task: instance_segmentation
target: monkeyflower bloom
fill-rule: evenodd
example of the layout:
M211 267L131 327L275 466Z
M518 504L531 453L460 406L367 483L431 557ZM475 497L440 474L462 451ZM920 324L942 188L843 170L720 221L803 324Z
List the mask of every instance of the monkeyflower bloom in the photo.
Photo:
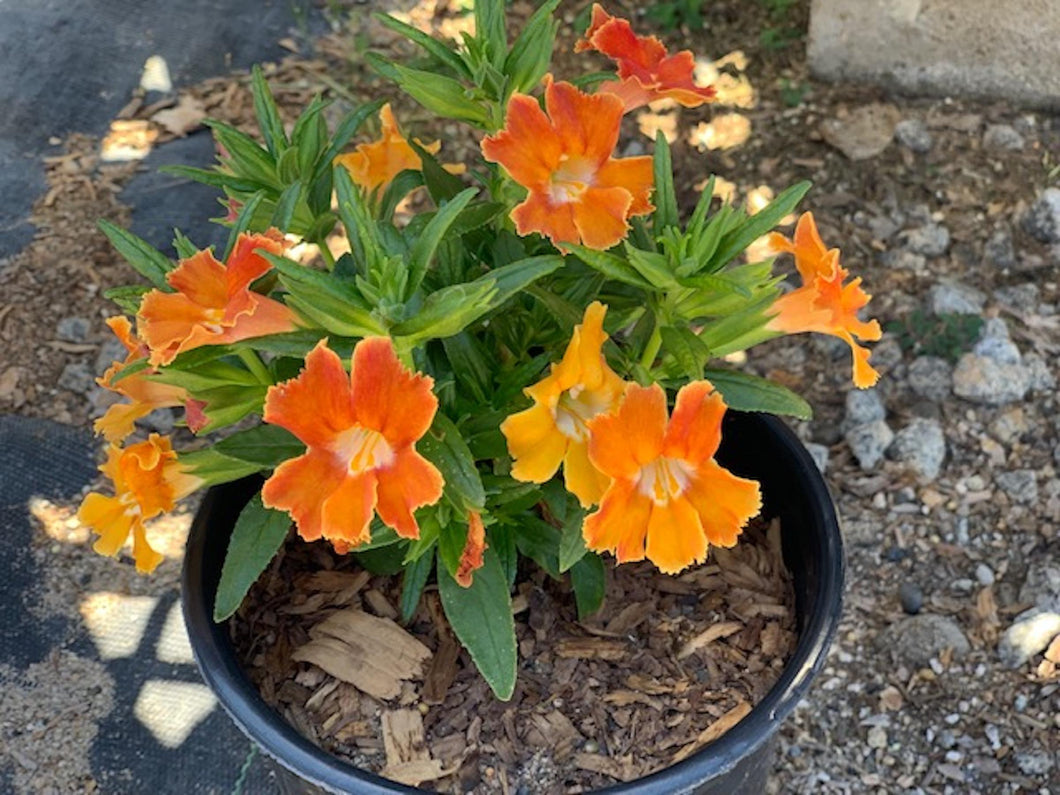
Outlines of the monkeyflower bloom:
M720 444L720 425L727 406L710 383L704 380L689 383L678 392L673 416L667 421L666 394L657 383L647 388L631 383L618 410L590 421L589 457L595 466L613 479L597 510L585 519L582 532L589 550L614 552L619 563L649 558L663 573L674 573L705 559L710 544L732 547L746 522L758 513L762 505L758 483L733 475L712 459Z
M133 540L133 554L138 572L150 573L164 557L149 546L143 522L175 507L177 501L203 485L201 479L183 472L168 437L151 434L148 439L125 448L112 444L108 447L106 461L99 469L114 485L114 496L107 496L96 492L88 493L78 510L78 519L100 536L93 548L103 555L115 557L132 532Z
M471 586L473 581L473 572L480 568L484 565L483 555L487 546L485 538L485 531L481 516L478 512L470 511L468 518L468 531L465 543L454 579L460 585L466 588Z
M217 261L210 250L203 250L184 260L167 275L167 281L176 292L151 291L145 295L138 312L138 328L150 351L150 365L168 365L182 352L204 345L227 344L251 338L295 330L294 314L284 304L251 291L250 284L270 270L271 264L255 249L262 249L276 255L282 254L287 247L280 232L272 230L264 234L240 234L226 265Z
M571 340L561 361L553 366L548 376L524 392L535 402L532 407L508 417L500 426L514 461L511 473L516 480L542 483L554 476L562 461L566 488L576 496L584 507L597 503L609 483L609 478L590 463L588 451L589 436L588 423L591 419L616 407L626 385L607 364L601 350L608 337L602 328L606 307L597 301L586 308L582 324L575 327Z
M586 95L568 82L554 82L547 76L545 95L546 114L532 96L514 93L507 108L505 129L482 140L482 150L486 159L500 164L530 194L511 214L520 236L538 232L549 237L554 244L574 243L601 250L614 246L627 234L629 217L648 213L654 208L648 200L653 186L652 157L646 156L618 159L611 157L617 142L623 110L621 101L611 94Z
M346 374L340 358L321 341L306 357L304 369L298 377L269 388L264 402L264 421L285 427L307 445L306 454L282 463L262 487L263 505L289 512L306 541L326 538L342 552L369 540L372 512L404 538L419 538L419 528L412 511L440 500L444 481L439 471L416 451L414 446L431 425L438 406L431 377L409 371L399 362L389 338L377 337L361 340L354 350L350 375Z
M125 361L115 361L96 382L102 387L128 398L128 402L114 403L94 424L94 430L111 443L119 443L132 433L136 420L159 408L182 406L192 403L185 411L189 426L194 432L203 426L197 421L204 418L200 411L196 414L197 402L190 400L185 388L155 382L146 377L153 371L145 370L131 374L114 383L114 379L131 363L149 354L147 346L134 335L131 322L123 316L114 316L105 321L128 351Z
M370 192L378 188L383 192L398 174L405 170L421 171L422 165L419 156L400 131L389 103L380 109L381 135L379 140L357 146L354 151L336 157L333 163L343 166L349 173L354 183ZM440 140L428 145L418 140L417 144L433 156L439 152L441 145ZM446 164L444 168L452 173L462 173L463 167Z
M849 273L839 265L839 249L827 250L820 237L812 213L807 212L800 216L792 241L777 233L770 234L769 243L775 250L793 254L796 267L802 279L802 286L778 298L771 309L777 313L769 322L768 329L785 333L818 332L839 337L850 346L853 356L853 383L860 388L868 388L876 383L880 374L869 364L870 350L859 345L855 338L865 341L875 341L881 338L881 328L876 320L865 322L858 319L857 312L868 304L871 297L862 290L859 277L844 285Z
M695 60L691 51L686 50L670 55L656 36L637 36L627 20L611 16L598 4L594 4L590 26L584 37L575 44L575 51L598 50L616 63L619 80L601 83L596 91L612 93L622 98L626 112L659 99L669 98L686 107L695 107L713 100L716 94L714 87L696 85L693 76Z

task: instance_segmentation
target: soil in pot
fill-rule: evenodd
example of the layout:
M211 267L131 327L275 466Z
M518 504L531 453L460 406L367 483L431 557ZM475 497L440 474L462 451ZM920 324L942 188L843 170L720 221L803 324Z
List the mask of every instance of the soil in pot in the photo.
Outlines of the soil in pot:
M648 563L611 567L603 609L579 623L569 587L529 568L513 599L520 655L518 683L511 702L497 701L445 624L436 591L429 587L412 621L404 629L397 623L401 578L369 575L351 556L337 556L326 543L307 544L292 535L271 567L256 584L230 625L239 659L265 700L312 742L356 766L414 786L459 793L560 793L590 790L641 777L677 762L730 729L770 690L793 651L797 637L791 581L780 554L779 524L753 523L733 550L713 549L707 563L677 576L662 575ZM363 652L340 637L374 630L375 651Z

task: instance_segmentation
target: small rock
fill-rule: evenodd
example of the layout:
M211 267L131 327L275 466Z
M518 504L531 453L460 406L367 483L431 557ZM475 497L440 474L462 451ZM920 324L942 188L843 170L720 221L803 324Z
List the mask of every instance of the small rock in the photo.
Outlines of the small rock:
M930 151L933 141L926 124L921 119L904 119L895 125L894 136L899 143L914 152L923 153Z
M1022 407L1015 407L1001 413L989 426L991 434L1000 441L1007 444L1017 440L1029 429Z
M844 117L824 120L820 128L823 139L852 160L862 160L874 157L883 152L893 139L900 114L896 107L886 104L874 103L856 109Z
M826 445L810 442L804 444L819 471L822 473L826 472L829 456L829 449Z
M63 388L78 394L87 394L95 384L95 374L88 365L82 362L75 362L66 365L59 376L58 385Z
M1060 242L1060 188L1051 187L1044 190L1023 218L1023 225L1025 230L1036 239L1044 243L1055 243Z
M874 216L867 223L868 228L874 239L882 241L888 240L896 234L899 230L899 225L893 220L885 216Z
M1002 663L1011 668L1018 667L1046 648L1052 639L1060 633L1060 613L1041 607L1035 607L1017 616L1013 624L1005 631L998 645L998 652Z
M59 321L56 330L57 337L61 340L76 343L82 343L86 342L91 327L91 323L88 319L80 317L68 317Z
M1033 351L1023 356L1023 367L1028 375L1030 389L1039 392L1050 392L1056 387L1056 379L1047 361L1041 356Z
M1054 765L1053 755L1046 752L1023 752L1015 754L1016 763L1023 774L1029 776L1044 777L1051 771ZM1042 781L1046 780L1042 777Z
M1060 613L1060 561L1053 560L1048 557L1036 557L1031 562L1028 568L1023 586L1019 589L1018 600L1022 603L1029 603L1041 607L1054 607Z
M914 583L906 581L902 583L899 588L899 598L901 606L904 612L910 615L915 615L919 613L923 605L923 594L921 588Z
M867 744L870 748L881 749L887 747L887 732L882 726L874 726L869 729L867 736Z
M902 232L899 236L900 242L912 252L927 257L937 257L943 255L948 250L950 243L950 234L947 228L939 224L930 223L923 226Z
M982 586L987 587L993 585L995 581L995 575L992 569L988 565L981 563L977 565L975 571L976 579Z
M983 138L984 148L1014 151L1023 149L1025 142L1023 136L1010 125L1003 124L987 125Z
M953 386L953 367L947 360L934 356L920 356L909 365L907 376L909 385L913 392L922 398L939 403L949 397Z
M853 389L848 392L846 398L846 422L848 426L860 425L884 419L886 415L886 409L879 392L874 388L868 389Z
M967 353L960 358L953 373L953 390L956 395L972 402L991 405L1002 405L1022 400L1030 387L1030 374L1021 364L1007 363L1000 363L993 358L975 353Z
M994 232L985 245L983 253L987 263L1002 268L1012 267L1016 262L1016 256L1011 234L1008 230L1003 229Z
M980 315L986 302L986 295L975 288L958 282L946 281L935 285L929 290L928 303L931 313L935 315L952 314L963 314Z
M1040 301L1041 295L1039 285L1032 283L1024 283L1000 288L994 291L993 296L998 303L1006 307L1025 313L1037 307Z
M1018 347L1009 338L992 335L988 335L979 340L973 348L972 353L992 360L1002 365L1021 365L1021 355Z
M894 434L883 419L854 426L847 430L844 437L863 471L872 471L882 459L885 452L894 439Z
M137 421L150 430L162 434L168 434L174 430L176 418L172 409L168 408L161 408L155 410Z
M1038 500L1038 489L1035 471L1030 469L1021 469L1012 471L999 473L994 477L997 484L1014 502L1026 504L1033 503Z
M944 616L933 614L922 614L901 619L890 626L879 636L879 642L882 648L891 650L898 659L905 663L920 666L927 666L931 658L936 658L946 649L953 649L955 656L961 656L969 651L969 644L963 633L953 620Z
M938 476L946 453L946 445L944 433L941 424L936 420L918 418L913 419L908 425L897 433L890 448L890 452L895 459L908 465L913 471L927 479L932 480Z
M890 269L911 271L916 274L921 274L926 275L928 270L926 258L920 254L916 254L904 248L902 249L894 249L885 253L880 259Z
M116 337L107 337L101 345L95 361L95 369L97 373L102 374L116 361L125 361L128 352L124 345Z

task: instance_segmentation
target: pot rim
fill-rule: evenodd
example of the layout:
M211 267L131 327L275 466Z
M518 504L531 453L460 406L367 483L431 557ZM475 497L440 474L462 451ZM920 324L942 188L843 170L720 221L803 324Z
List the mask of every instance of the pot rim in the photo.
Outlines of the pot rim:
M707 776L722 776L768 741L804 696L812 679L822 668L837 628L841 611L845 564L839 527L829 490L810 454L787 425L774 415L729 412L735 422L761 423L780 448L777 452L797 474L795 481L806 495L811 520L826 530L815 537L815 556L821 565L818 585L805 611L807 619L791 659L767 694L747 715L723 735L680 762L636 780L594 790L603 795L637 792L643 795L673 795L690 791ZM203 565L206 533L194 531L210 508L221 498L215 488L206 494L188 539L182 579L182 602L185 621L199 672L237 726L267 754L305 780L326 791L343 795L355 784L358 795L387 795L425 792L391 781L342 761L314 745L262 700L256 688L240 669L224 624L212 621L212 602L215 588L208 588Z

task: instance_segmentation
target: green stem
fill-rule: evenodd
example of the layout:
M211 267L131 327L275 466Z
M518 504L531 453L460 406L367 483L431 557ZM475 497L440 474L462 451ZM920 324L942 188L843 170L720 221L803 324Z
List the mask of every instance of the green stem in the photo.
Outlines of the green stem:
M254 376L263 384L273 384L273 380L266 367L257 354L257 353L249 349L240 349L237 354Z
M321 254L329 271L333 271L336 265L336 261L324 240L321 240L316 243Z
M660 326L656 323L651 335L647 343L643 354L640 361L641 366L646 369L650 369L661 347L662 340Z

